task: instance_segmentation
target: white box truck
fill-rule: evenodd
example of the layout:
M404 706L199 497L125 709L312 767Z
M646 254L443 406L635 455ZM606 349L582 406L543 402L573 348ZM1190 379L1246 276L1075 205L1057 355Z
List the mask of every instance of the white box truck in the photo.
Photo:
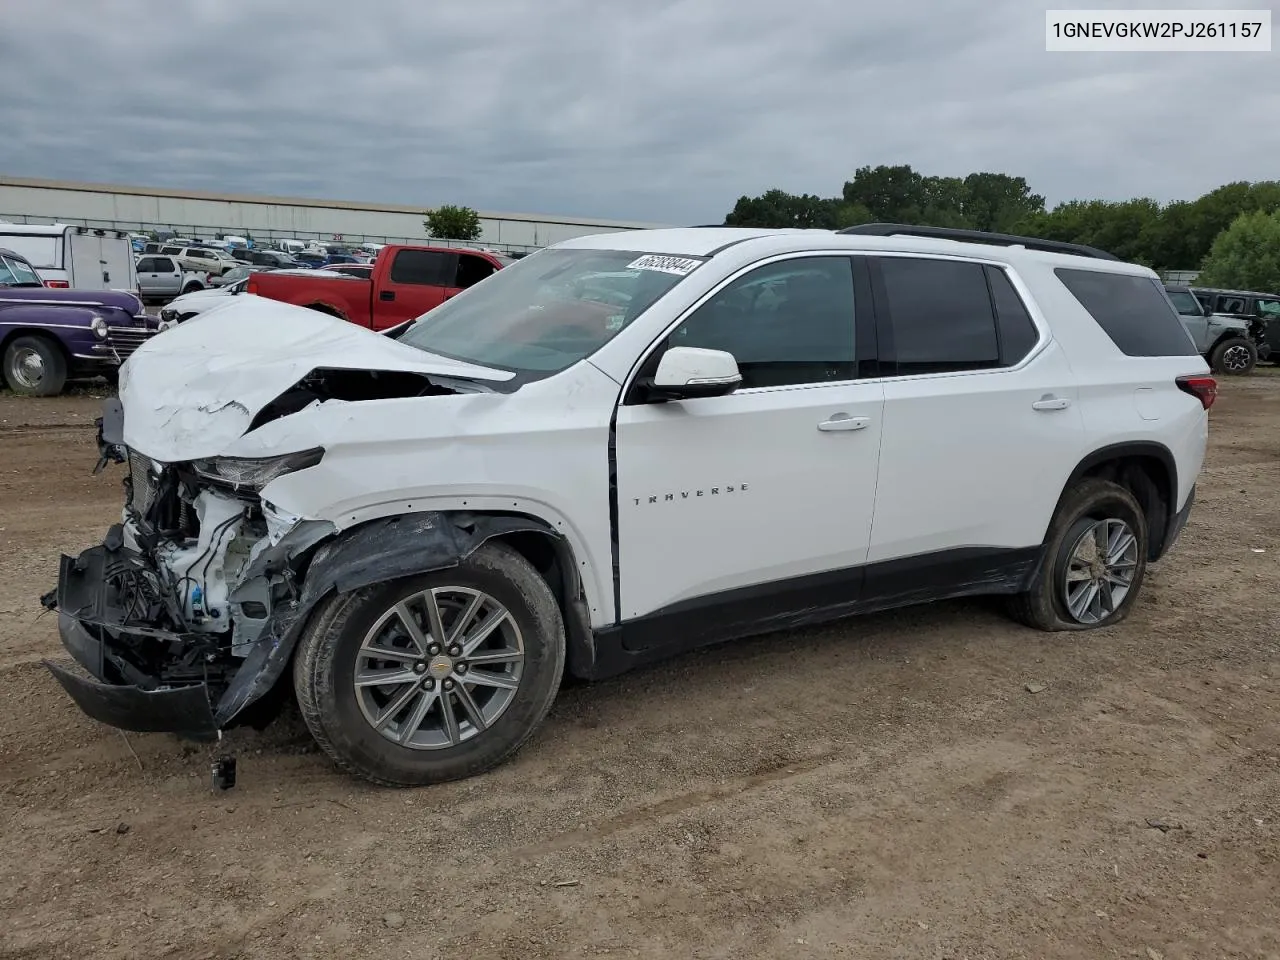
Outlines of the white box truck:
M0 224L0 247L10 249L24 256L36 269L47 287L137 292L136 260L130 236L126 231L70 225Z

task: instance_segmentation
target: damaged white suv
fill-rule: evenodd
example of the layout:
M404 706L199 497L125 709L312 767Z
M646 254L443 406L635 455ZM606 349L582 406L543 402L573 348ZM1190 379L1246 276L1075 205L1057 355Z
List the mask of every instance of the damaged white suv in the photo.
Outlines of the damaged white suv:
M317 312L256 298L235 298L206 323L181 325L134 352L99 425L102 460L127 463L123 517L100 545L62 561L57 589L48 594L65 645L91 676L48 664L86 714L120 727L211 738L232 725L263 722L291 684L314 738L343 769L383 784L422 784L473 775L507 759L543 721L565 673L597 679L693 647L871 610L964 595L1005 594L1019 619L1047 631L1113 625L1133 607L1146 567L1174 543L1192 506L1216 386L1154 273L1088 248L983 234L873 224L843 232L709 228L639 231L572 239L520 260L420 318L380 335Z

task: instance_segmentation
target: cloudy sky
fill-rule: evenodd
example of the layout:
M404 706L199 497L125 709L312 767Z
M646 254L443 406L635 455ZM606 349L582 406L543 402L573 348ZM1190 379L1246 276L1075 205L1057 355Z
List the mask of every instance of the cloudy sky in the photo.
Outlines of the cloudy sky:
M719 221L739 197L771 188L835 195L859 165L908 163L924 173L959 176L978 169L1022 175L1052 203L1074 198L1191 198L1226 181L1276 178L1280 143L1280 49L1273 53L1051 54L1044 50L1044 7L1120 8L1138 3L996 0L306 0L0 0L0 174L407 204L463 203L482 209L686 223ZM1187 6L1277 8L1277 2L1200 0Z

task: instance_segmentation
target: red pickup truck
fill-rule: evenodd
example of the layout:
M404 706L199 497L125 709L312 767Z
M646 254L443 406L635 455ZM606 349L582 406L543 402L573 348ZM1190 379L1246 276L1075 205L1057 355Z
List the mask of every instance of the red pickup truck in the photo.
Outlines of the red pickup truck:
M244 292L321 311L375 330L383 330L419 316L461 291L515 261L510 258L483 251L424 246L388 245L378 252L370 279L347 276L309 275L299 272L269 272L251 274Z

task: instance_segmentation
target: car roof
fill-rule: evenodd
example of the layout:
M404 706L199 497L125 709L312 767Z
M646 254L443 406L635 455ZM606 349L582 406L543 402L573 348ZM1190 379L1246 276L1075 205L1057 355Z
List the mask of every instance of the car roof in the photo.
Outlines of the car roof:
M1196 286L1189 286L1188 289L1205 293L1271 298L1275 298L1279 294L1266 292Z
M643 229L583 236L555 243L551 248L616 250L672 256L711 257L731 248L741 248L760 257L812 249L860 251L960 256L1012 264L1034 261L1063 267L1148 276L1155 275L1149 268L1116 260L1108 260L1076 254L1038 250L1019 245L1008 245L907 235L879 236L864 234L845 234L823 229L778 229L719 227L686 227L682 228Z
M62 236L69 227L64 224L5 224L3 228L0 228L0 232L17 235L38 236Z

